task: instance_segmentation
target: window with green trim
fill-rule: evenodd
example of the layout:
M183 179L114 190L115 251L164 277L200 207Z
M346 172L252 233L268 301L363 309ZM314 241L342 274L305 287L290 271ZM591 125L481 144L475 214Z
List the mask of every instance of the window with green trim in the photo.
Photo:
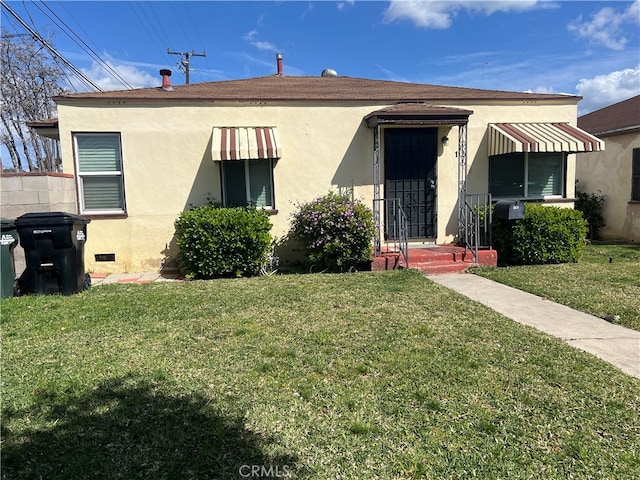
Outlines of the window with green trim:
M270 209L274 208L272 166L272 159L246 160L233 160L221 162L223 185L223 204L228 207L247 206L254 206L261 208Z
M75 133L74 138L74 144L80 209L83 214L121 214L125 213L124 189L120 135L116 133Z
M560 153L511 153L489 157L489 190L493 197L500 198L530 198L563 197L567 194L565 189L566 177L566 154Z

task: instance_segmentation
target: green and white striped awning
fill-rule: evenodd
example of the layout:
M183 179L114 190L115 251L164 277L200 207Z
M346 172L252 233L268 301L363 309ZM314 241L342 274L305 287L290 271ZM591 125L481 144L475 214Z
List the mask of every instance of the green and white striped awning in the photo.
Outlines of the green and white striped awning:
M498 155L516 152L563 152L570 153L604 151L604 142L591 134L567 123L494 123L489 125L489 155Z

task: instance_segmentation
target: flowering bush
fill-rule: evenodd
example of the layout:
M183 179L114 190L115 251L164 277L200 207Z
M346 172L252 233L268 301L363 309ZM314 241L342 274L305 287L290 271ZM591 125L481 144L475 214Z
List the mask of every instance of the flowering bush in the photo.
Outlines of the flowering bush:
M306 256L313 265L324 270L335 271L346 271L359 268L360 264L371 260L374 229L372 212L359 201L331 192L306 204L298 205L298 210L293 214L292 225L293 236L299 240L305 251Z

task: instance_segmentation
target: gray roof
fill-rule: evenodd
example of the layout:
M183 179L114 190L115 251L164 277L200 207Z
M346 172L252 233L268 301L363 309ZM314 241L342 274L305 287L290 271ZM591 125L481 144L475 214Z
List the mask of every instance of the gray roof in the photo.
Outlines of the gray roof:
M603 108L582 116L578 118L577 123L578 127L594 135L608 135L625 133L640 130L640 95L628 99Z

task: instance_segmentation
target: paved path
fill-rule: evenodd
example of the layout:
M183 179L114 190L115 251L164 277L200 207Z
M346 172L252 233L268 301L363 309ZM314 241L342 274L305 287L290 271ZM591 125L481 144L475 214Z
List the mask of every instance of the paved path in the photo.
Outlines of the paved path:
M562 339L570 345L590 353L612 364L631 376L640 378L640 332L623 327L542 298L484 278L474 274L447 274L428 276L430 280L452 289L520 323L525 324Z
M143 273L130 273L100 274L91 274L92 286L103 284L120 283L133 283L140 284L154 282L164 282L181 281L177 274L165 274L149 272Z

